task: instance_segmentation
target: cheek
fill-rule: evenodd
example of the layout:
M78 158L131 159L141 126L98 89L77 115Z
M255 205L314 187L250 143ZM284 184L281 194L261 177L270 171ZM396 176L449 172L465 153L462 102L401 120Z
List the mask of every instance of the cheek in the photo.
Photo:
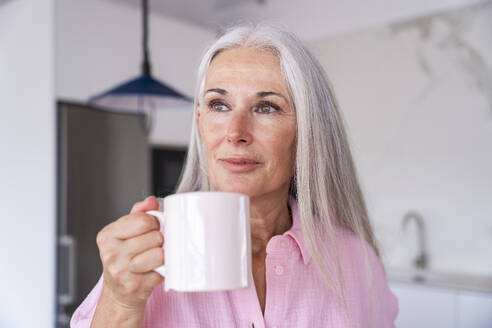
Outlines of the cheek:
M270 130L268 134L263 137L270 142L264 145L268 148L268 151L271 155L272 163L274 167L273 169L278 173L282 172L282 175L293 175L293 170L295 158L295 134L292 132L295 131L295 126L285 125L290 129L280 129Z
M218 136L218 132L219 130L215 123L210 121L211 120L207 120L207 117L202 115L202 117L200 118L198 123L200 134L207 150L216 142Z
M222 131L220 127L217 123L207 119L206 115L201 115L201 116L198 122L198 128L204 144L207 164L210 177L214 176L214 153L220 145L221 136L220 135Z

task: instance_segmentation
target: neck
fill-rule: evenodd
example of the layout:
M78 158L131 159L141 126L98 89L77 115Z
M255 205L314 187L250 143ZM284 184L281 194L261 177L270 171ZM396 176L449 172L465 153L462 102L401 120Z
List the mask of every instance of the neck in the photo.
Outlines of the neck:
M254 256L262 256L266 255L266 246L271 237L276 235L280 235L291 228L292 222L288 206L288 192L283 193L277 193L269 195L266 195L250 198L251 220L252 252Z

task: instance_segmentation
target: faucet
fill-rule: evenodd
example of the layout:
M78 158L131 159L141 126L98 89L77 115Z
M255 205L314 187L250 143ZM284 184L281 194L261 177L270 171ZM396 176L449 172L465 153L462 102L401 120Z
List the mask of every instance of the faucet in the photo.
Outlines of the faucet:
M417 269L427 269L428 265L428 261L427 257L426 248L425 227L423 219L421 215L414 211L410 211L405 214L402 223L402 228L405 229L408 224L411 220L415 221L417 228L418 246L419 252L418 256L414 259L414 263Z

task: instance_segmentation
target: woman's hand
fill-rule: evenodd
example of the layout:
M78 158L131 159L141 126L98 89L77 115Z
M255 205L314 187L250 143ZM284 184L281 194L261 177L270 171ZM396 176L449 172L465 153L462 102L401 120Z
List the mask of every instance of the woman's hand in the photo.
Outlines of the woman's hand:
M103 228L97 235L97 243L103 266L103 288L96 315L100 312L104 312L106 319L108 314L113 314L115 320L118 314L124 317L128 315L135 319L139 317L143 318L146 302L155 287L163 281L163 277L152 270L164 263L164 253L162 247L163 237L159 230L159 221L154 217L144 212L158 209L158 202L155 197L151 196L142 201L135 204L130 213ZM101 305L105 310L98 309Z

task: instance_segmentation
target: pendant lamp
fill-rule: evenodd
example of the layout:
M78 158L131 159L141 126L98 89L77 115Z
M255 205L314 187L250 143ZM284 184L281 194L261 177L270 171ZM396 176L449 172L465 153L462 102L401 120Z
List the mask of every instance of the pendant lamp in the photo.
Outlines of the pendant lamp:
M148 40L148 0L142 0L142 13L143 33L142 44L143 56L142 71L141 75L123 83L109 90L94 96L89 99L89 103L106 110L115 112L144 114L144 119L143 126L147 135L149 134L151 127L154 110L169 109L188 109L192 108L192 100L188 97L159 81L154 78L151 73L151 64L149 59Z

